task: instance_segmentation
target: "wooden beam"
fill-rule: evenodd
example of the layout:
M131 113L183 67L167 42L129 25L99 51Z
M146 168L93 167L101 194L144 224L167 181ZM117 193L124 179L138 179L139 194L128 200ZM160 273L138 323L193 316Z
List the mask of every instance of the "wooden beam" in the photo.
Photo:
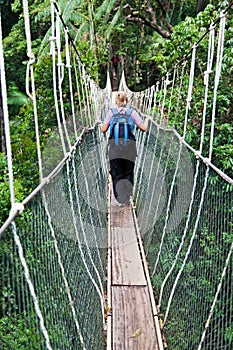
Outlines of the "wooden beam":
M113 313L113 343L112 350L141 350L143 349L147 350L158 350L158 344L155 330L148 289L147 287L131 286L115 286L113 289L113 293L112 297L114 306Z

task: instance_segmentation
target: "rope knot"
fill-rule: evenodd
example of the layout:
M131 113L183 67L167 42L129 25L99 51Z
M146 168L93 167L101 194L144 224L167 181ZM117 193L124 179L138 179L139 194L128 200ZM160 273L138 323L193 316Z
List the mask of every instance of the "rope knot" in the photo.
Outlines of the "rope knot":
M14 203L12 206L11 210L10 211L10 215L14 215L18 213L21 214L24 210L24 205L21 203Z
M72 155L71 151L69 152L67 152L65 157L66 157L67 160L70 161L72 157Z
M216 26L216 24L215 23L211 23L210 27L209 28L210 31L214 30Z
M204 73L204 85L207 85L208 83L208 79L209 73L210 75L213 71L211 69L207 69Z
M201 154L201 152L199 151L195 151L195 154L196 158L200 158Z
M205 157L204 156L203 161L205 164L209 164L210 162L210 158L209 157Z
M64 67L64 63L60 60L62 59L58 59L57 66L58 67Z
M221 18L226 17L227 13L224 11L222 11L219 16L219 18Z
M56 36L50 36L49 39L50 43L51 42L56 40Z
M46 177L47 178L43 178L41 182L43 184L44 184L48 185L50 182L50 178Z
M28 64L29 65L33 65L35 62L35 57L32 51L28 51L27 54L28 59L29 57Z

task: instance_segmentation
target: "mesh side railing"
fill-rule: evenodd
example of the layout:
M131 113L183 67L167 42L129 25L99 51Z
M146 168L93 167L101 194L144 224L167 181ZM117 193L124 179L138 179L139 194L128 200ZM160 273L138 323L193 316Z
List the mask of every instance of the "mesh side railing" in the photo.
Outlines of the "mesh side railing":
M25 211L16 220L16 229L9 228L2 237L0 249L1 261L0 345L2 350L17 349L42 349L49 348L44 337L35 307L35 301L29 286L29 279L33 286L49 341L51 349L104 349L104 312L103 308L106 279L106 248L107 242L106 203L106 189L108 177L107 170L107 164L101 156L101 138L97 139L98 130L85 134L75 153L63 168L28 204ZM19 237L24 257L29 273L25 275L25 269L19 256L18 247L15 240L14 229ZM88 194L95 188L94 197L88 199ZM92 181L85 182L89 174L93 175Z
M186 148L172 130L165 130L152 123L148 134L138 139L139 151L143 141L145 148L138 155L137 161L135 191L134 195L136 204L138 218L144 243L161 318L165 323L163 329L169 349L178 350L202 349L209 350L230 349L233 343L232 306L233 295L232 288L232 239L233 211L233 186L228 183L211 168Z

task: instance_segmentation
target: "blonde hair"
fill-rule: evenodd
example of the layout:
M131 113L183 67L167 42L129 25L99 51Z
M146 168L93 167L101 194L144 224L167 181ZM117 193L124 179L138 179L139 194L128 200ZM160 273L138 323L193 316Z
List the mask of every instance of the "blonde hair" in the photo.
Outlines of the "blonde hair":
M116 96L115 100L117 105L118 105L118 107L122 106L126 106L128 102L128 98L127 93L123 92L118 92L116 95Z

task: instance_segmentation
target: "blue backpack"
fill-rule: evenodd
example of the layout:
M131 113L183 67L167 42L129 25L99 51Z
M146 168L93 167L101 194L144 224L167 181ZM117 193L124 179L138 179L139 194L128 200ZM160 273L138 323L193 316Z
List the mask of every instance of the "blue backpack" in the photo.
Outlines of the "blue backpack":
M127 146L128 140L133 140L135 139L133 134L134 128L134 122L131 116L132 111L129 107L126 111L125 114L119 112L117 108L111 108L113 115L110 121L110 138L115 140L115 145L117 146L122 145Z

